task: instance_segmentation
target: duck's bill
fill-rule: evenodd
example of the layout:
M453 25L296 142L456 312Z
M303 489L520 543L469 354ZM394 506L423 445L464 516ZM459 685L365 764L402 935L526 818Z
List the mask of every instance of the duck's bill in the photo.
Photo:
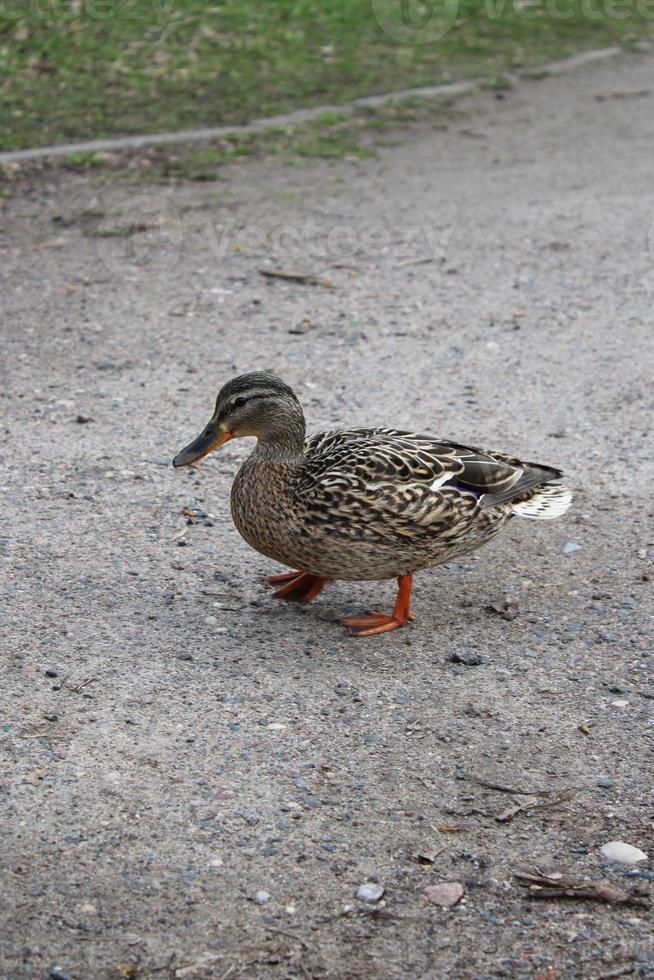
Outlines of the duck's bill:
M221 433L217 435L213 432L208 432L200 435L174 457L172 464L174 468L178 468L195 463L204 457L213 450L232 438L232 433Z

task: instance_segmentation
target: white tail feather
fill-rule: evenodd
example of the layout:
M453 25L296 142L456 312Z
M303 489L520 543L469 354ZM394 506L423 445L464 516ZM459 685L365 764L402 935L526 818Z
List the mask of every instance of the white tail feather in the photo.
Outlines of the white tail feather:
M572 493L567 487L558 485L546 485L536 490L528 500L514 504L512 510L514 515L534 519L546 520L558 518L566 513L572 501Z

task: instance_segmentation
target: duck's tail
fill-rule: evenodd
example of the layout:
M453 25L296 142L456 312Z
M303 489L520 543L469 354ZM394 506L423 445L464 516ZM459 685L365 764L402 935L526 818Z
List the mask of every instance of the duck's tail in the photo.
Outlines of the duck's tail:
M540 520L555 519L565 514L572 502L572 492L565 486L552 483L546 483L534 490L528 499L514 503L512 507L512 513L517 516Z

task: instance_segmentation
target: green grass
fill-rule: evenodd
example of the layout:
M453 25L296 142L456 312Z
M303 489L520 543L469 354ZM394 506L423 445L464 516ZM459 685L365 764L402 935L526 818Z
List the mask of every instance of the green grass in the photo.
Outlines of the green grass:
M222 167L237 158L280 155L290 164L296 164L304 158L343 159L363 159L376 155L378 146L384 145L381 137L389 130L394 132L429 120L430 125L444 127L459 111L454 109L447 100L412 99L398 101L377 109L359 109L351 114L323 113L315 120L246 134L232 134L199 149L197 145L155 146L137 154L111 155L104 168L131 181L162 182L173 180L212 181L220 179ZM126 156L130 161L129 169L123 169Z
M424 0L425 9L438 12L411 40L423 40L449 29L430 43L404 43L406 32L396 17L402 0L218 0L213 4L204 0L6 0L0 3L0 148L9 149L126 134L235 123L308 105L344 100L360 95L424 85L477 74L500 76L507 68L538 63L583 48L624 42L653 32L654 11L647 17L647 4L633 0L470 0L460 0L454 21L454 0Z
M464 111L449 99L428 99L411 96L374 108L367 107L344 113L326 112L314 120L247 133L232 133L206 144L169 144L113 153L70 154L57 164L66 170L87 172L99 184L111 179L122 179L133 185L185 181L217 181L223 179L223 167L239 158L250 157L281 156L288 165L300 166L305 158L344 159L358 160L376 155L379 147L397 144L399 131L429 125L430 129L446 128L451 120L462 116ZM10 196L15 185L32 178L50 164L42 160L0 166L0 196ZM103 216L87 210L77 213L73 222L87 228L89 220ZM130 235L145 229L121 226L121 231L103 230L102 237ZM58 216L54 221L64 225L68 219Z

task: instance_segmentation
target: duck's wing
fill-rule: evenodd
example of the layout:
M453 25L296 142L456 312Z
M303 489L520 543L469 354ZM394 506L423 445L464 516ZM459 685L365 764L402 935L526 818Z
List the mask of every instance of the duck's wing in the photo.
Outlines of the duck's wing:
M520 461L508 455L485 451L436 437L397 430L377 428L343 430L320 433L307 440L305 462L297 488L298 495L317 517L323 511L339 524L338 517L364 524L367 520L378 531L393 524L393 533L419 525L430 527L469 517L480 507L490 507L520 498L541 484L561 477L558 470Z
M562 472L550 467L523 461L506 454L487 451L432 436L385 428L355 428L320 433L308 439L306 445L306 471L311 478L320 481L346 480L349 476L357 484L361 479L368 485L381 482L405 486L409 484L426 485L435 490L446 485L477 496L490 495L492 503L508 501L543 483L561 478Z

